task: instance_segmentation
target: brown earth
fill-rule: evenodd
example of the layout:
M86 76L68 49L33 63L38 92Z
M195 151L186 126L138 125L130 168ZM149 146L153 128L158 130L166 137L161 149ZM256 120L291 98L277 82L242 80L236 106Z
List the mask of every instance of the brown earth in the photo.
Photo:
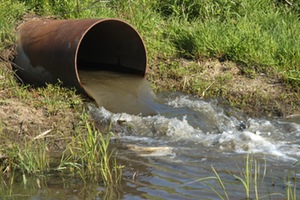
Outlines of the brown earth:
M154 83L154 87L157 91L172 90L181 91L195 95L201 98L219 98L224 104L224 106L228 105L242 110L248 115L254 117L290 117L300 114L300 93L299 89L292 88L284 83L281 77L272 72L268 75L264 73L256 74L247 74L243 71L243 67L235 63L229 61L221 62L217 60L189 61L182 59L177 60L156 61L149 73L150 80ZM180 73L170 70L170 74L158 69L162 62L166 65L178 65L176 71L181 71Z
M57 143L60 143L60 138L64 138L73 133L80 122L82 113L84 106L81 99L81 96L75 94L75 92L58 86L50 86L43 88L35 88L31 86L24 86L18 81L12 69L12 63L13 51L8 49L9 50L2 51L0 55L0 127L0 145L8 141L12 143L28 139L31 140L44 133L44 137L54 137L55 134ZM63 148L63 146L54 144L53 148Z

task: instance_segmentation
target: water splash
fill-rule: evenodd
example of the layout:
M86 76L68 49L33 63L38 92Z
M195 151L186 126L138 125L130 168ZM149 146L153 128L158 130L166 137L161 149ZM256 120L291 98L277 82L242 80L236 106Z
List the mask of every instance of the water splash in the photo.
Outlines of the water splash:
M240 113L234 115L228 115L222 107L218 106L218 100L205 101L191 96L178 93L169 93L169 95L164 94L156 96L153 92L148 82L143 78L129 74L122 74L104 71L80 71L79 75L84 88L96 101L99 107L91 106L90 111L103 129L106 129L105 124L120 138L127 138L125 142L128 142L128 137L148 138L148 143L142 142L145 146L168 146L172 149L175 148L188 148L192 146L201 152L210 149L208 154L215 156L214 154L227 153L261 153L274 156L281 159L294 160L299 159L300 153L300 125L292 121L285 121L247 118ZM158 151L156 155L160 155Z
M300 155L300 143L299 139L300 131L300 125L295 123L258 119L246 118L243 123L244 127L240 128L242 122L233 116L227 116L222 108L217 106L216 101L205 101L185 95L179 94L176 97L162 100L167 101L172 111L172 115L170 115L170 110L165 110L159 114L152 116L142 116L132 115L125 113L112 113L103 108L89 108L95 118L102 122L108 122L113 125L111 130L121 137L147 137L152 140L151 145L156 142L157 146L169 144L168 145L178 148L195 147L201 152L207 148L211 149L211 154L220 153L261 153L282 159L296 161Z

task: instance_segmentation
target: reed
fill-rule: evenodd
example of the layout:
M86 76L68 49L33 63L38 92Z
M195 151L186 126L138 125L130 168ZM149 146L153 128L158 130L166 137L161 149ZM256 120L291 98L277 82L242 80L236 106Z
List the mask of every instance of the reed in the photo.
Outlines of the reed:
M296 177L292 177L292 172L289 172L287 176L286 175L284 179L286 191L286 199L289 200L297 200L297 184L296 179L297 179Z
M229 200L229 197L223 182L219 175L213 166L212 165L212 169L218 182L220 185L227 200ZM220 195L213 187L211 187L216 194L218 194L218 195L220 198L225 199L225 198Z
M268 194L259 195L259 188L265 184L264 180L267 172L266 161L265 161L262 169L260 164L257 160L253 159L253 154L248 154L245 160L245 164L244 168L240 171L240 175L233 174L233 176L236 180L240 182L245 191L245 199L257 199L255 200L264 199L272 199L273 196L277 196L284 197L290 200L295 200L297 197L297 193L296 178L292 178L290 173L285 177L284 181L285 183L286 193L284 194L276 192L273 193L268 190ZM231 195L230 191L227 191L225 185L226 182L221 178L220 174L216 170L212 165L212 170L215 176L210 176L198 179L195 181L202 182L211 188L211 189L220 199L225 200L231 199L230 195ZM217 181L221 188L221 192L214 186L209 182L212 180Z

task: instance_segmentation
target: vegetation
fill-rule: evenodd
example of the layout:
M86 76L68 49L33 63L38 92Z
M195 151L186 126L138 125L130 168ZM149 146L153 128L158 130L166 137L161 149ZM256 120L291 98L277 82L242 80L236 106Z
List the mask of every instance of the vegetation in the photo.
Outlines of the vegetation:
M75 90L63 88L60 84L37 88L19 83L12 70L12 58L17 37L16 32L17 26L28 17L79 18L120 18L129 22L140 32L147 46L150 70L148 77L156 91L175 90L193 94L203 98L220 97L233 106L243 109L250 114L285 116L300 113L300 21L300 1L259 0L261 1L243 0L232 1L226 0L164 0L113 0L109 1L91 0L0 0L0 141L0 177L9 176L4 185L11 185L18 175L25 185L30 174L43 176L53 171L59 171L74 177L80 177L85 181L102 181L106 186L119 184L122 172L109 145L111 133L102 133L94 127L84 108L85 98L77 94ZM236 177L244 186L248 198L250 185L257 177L251 178L248 169L243 177ZM295 188L287 187L288 199L295 199ZM252 80L264 80L248 87ZM58 161L53 159L55 152L60 152ZM224 190L225 188L215 169L213 169ZM258 170L258 164L254 162L254 170ZM225 200L229 196L225 191Z
M60 164L57 169L61 171L67 170L75 175L80 175L80 177L86 177L82 180L96 181L103 180L105 185L109 186L112 185L117 185L121 182L122 172L122 166L117 165L116 158L113 157L113 152L109 150L109 146L111 134L108 134L105 136L94 127L92 127L86 118L87 116L83 115L83 124L86 129L86 134L82 134L82 129L75 137L71 137L71 141L68 143L61 160Z
M44 88L32 88L29 86L18 86L15 80L5 79L2 84L9 88L14 88L18 90L9 89L10 93L6 93L6 99L0 101L3 107L14 107L18 113L22 121L11 121L9 116L1 118L0 135L1 146L0 151L0 175L6 174L9 176L18 172L22 174L24 183L26 183L26 176L33 174L38 176L47 174L51 171L58 171L75 176L82 177L84 181L98 181L102 180L105 185L114 185L120 183L121 169L113 156L113 152L109 149L110 133L104 135L95 128L84 109L82 98L75 93L75 90L69 90L58 85L48 85ZM60 162L52 158L54 153L62 156ZM15 123L19 124L19 128L9 127L8 123ZM48 120L38 123L34 123L30 120L37 120L40 116L42 120ZM12 73L2 68L2 74ZM34 107L32 112L27 112L28 107ZM14 104L15 101L19 101L25 105Z

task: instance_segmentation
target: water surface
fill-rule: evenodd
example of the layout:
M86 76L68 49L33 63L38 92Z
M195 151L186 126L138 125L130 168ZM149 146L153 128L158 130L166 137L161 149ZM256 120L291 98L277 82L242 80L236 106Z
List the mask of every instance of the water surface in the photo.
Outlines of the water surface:
M154 95L146 79L130 75L101 72L92 76L88 75L89 72L81 72L81 80L86 90L95 97L97 105L89 104L89 111L104 131L109 126L115 135L111 142L118 152L118 162L124 166L123 181L120 187L109 190L98 184L84 185L81 180L64 179L59 177L48 179L42 188L36 188L36 178L33 177L33 185L30 189L20 186L16 193L20 195L25 195L26 199L140 199L220 199L211 186L225 198L222 188L216 180L199 181L200 179L214 175L212 167L216 169L224 183L230 199L245 199L245 192L242 184L233 175L241 176L245 168L245 159L250 153L260 166L259 175L266 174L259 177L258 195L264 199L285 199L287 186L293 187L295 179L297 183L297 196L300 197L300 182L299 165L294 165L300 158L300 118L296 116L288 119L264 118L252 118L245 116L242 112L229 108L220 107L217 100L205 100L181 93L166 93ZM251 188L251 197L255 198L253 188ZM286 182L285 177L290 177Z
M259 186L259 196L274 194L271 199L282 199L282 195L274 195L278 193L285 195L286 184L284 179L291 171L295 171L294 178L299 179L298 165L292 165L300 159L300 119L296 117L287 119L256 119L250 118L233 109L220 107L217 100L204 100L180 93L166 93L155 96L146 80L129 76L120 77L113 75L117 79L113 80L116 87L113 91L117 91L120 87L125 92L128 85L135 85L129 87L129 96L128 102L134 102L134 104L128 104L134 111L125 112L116 110L110 110L110 107L98 103L99 107L90 106L90 111L96 120L105 127L105 124L109 124L115 134L115 148L119 150L118 157L125 167L125 180L123 186L125 199L219 199L207 184L196 180L213 175L212 166L219 171L227 185L226 187L232 199L245 199L245 194L242 184L234 178L231 174L240 175L244 171L245 159L250 153L262 167L266 164L267 173L264 178L264 183ZM222 190L216 181L208 182L221 192ZM116 101L122 98L123 93L118 93ZM142 115L137 113L150 110ZM121 85L117 82L121 79ZM115 98L114 92L111 97ZM100 95L100 99L104 98Z

